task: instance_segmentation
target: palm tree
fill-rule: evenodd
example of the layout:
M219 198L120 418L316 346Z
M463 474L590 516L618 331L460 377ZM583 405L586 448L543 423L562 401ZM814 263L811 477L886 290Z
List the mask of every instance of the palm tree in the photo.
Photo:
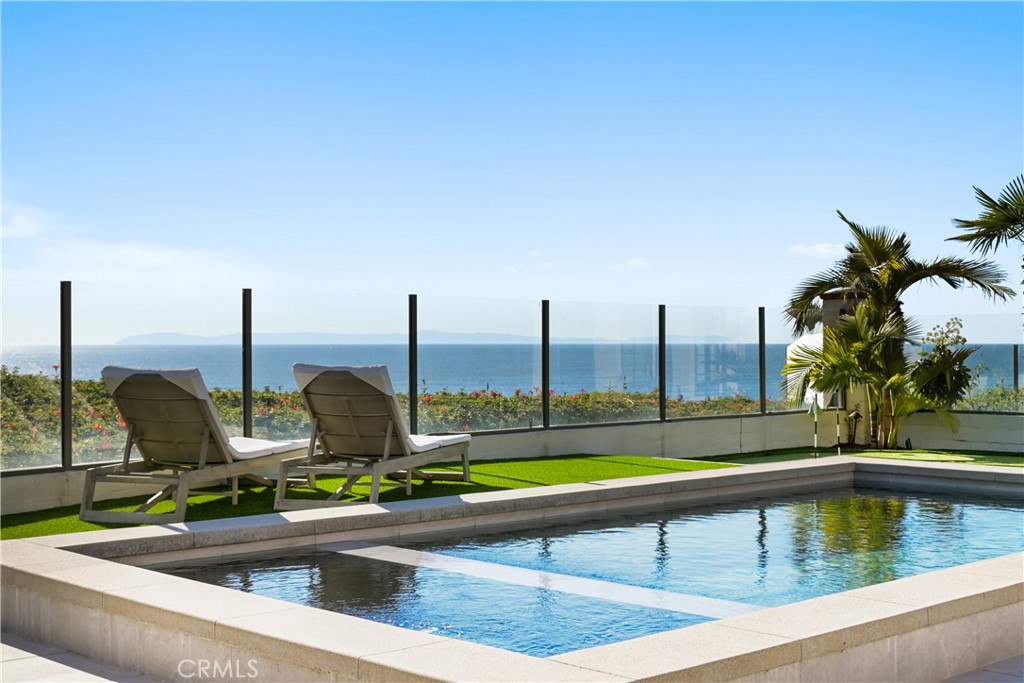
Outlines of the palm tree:
M788 303L785 314L792 324L796 335L811 331L822 315L818 298L834 289L844 288L856 297L880 310L903 317L901 296L914 285L926 281L941 281L956 289L966 286L975 286L994 299L1005 300L1014 296L1014 290L1003 284L1007 275L993 263L952 258L938 258L931 261L919 261L910 256L910 240L905 233L898 234L885 227L865 228L847 219L841 212L837 211L839 218L845 222L852 232L854 241L846 245L846 255L830 269L801 283Z
M971 251L984 255L1014 241L1019 241L1024 248L1024 175L1020 175L1011 181L1001 193L998 199L994 199L979 188L974 187L976 196L983 209L976 220L953 219L953 225L967 232L948 238L947 241L957 241L969 243Z
M791 320L795 334L811 331L821 318L819 299L838 289L859 302L854 314L841 316L834 329L824 329L823 349L817 354L809 352L788 362L783 374L804 373L809 386L818 391L838 391L857 384L867 387L869 431L881 446L895 446L901 418L925 407L941 409L916 388L904 351L905 344L913 338L914 331L904 315L902 297L913 285L926 281L941 281L956 289L965 286L977 287L993 298L1004 300L1014 296L1014 290L1003 283L1007 275L991 262L948 258L920 261L910 256L910 241L905 233L898 234L885 227L865 228L847 219L841 212L836 212L852 231L854 241L846 245L846 255L830 269L801 283L789 302L785 314Z
M926 396L915 381L923 372L908 363L902 347L907 343L916 343L917 327L894 312L883 310L863 302L850 314L840 316L835 325L824 329L822 348L797 347L782 370L786 387L800 386L827 394L843 390L851 385L863 385L866 390L868 429L873 441L883 448L896 447L902 421L912 413L926 409L932 409L955 430L956 422L943 404Z

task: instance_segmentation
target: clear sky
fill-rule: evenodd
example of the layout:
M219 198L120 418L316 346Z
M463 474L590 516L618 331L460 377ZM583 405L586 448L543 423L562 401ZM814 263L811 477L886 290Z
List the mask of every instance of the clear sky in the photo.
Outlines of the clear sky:
M486 300L577 302L781 309L799 282L835 263L850 235L835 211L867 226L884 225L909 234L917 259L970 255L964 246L943 241L956 233L950 220L978 216L974 185L996 196L1024 167L1024 4L1017 2L354 3L2 2L2 54L3 344L55 343L58 281L75 283L76 341L106 344L128 334L168 331L215 335L236 332L241 287L253 288L258 331L344 331L344 313L315 302L386 301L391 322L364 322L367 332L402 330L406 296L470 298L475 311L488 311ZM967 332L1020 342L1021 299L998 305L974 292L928 285L907 295L909 314L970 319ZM1020 281L1021 250L1004 248L994 256L1014 284ZM508 332L481 312L468 326ZM261 302L273 303L273 314L259 317Z

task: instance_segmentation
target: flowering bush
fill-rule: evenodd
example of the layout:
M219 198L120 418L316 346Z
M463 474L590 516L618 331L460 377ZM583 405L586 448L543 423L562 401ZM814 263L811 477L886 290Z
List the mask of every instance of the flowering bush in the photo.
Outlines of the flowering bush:
M58 376L24 373L0 365L0 467L5 469L60 465L61 445L60 385ZM494 390L422 392L418 400L418 431L422 433L474 431L538 427L543 423L540 387L525 391L516 388L509 396ZM75 463L86 463L115 460L122 457L126 428L102 380L75 380L72 384L72 437ZM566 394L550 393L551 424L556 425L587 424L658 419L658 392L582 391ZM309 437L310 421L300 392L274 391L267 387L253 393L253 437L282 440ZM758 401L738 394L731 397L714 397L697 400L679 396L667 399L667 418L758 414L761 408ZM1024 407L1024 392L1000 385L988 391L970 395L956 407L966 410L1019 411ZM230 436L242 434L242 391L214 389L210 394ZM784 402L768 401L767 411L787 410ZM408 394L398 394L399 401L408 416Z

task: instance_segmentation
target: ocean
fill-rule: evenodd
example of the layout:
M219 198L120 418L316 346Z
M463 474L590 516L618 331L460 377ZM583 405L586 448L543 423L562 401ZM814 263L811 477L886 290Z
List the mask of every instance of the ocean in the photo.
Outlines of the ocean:
M420 344L418 392L496 391L506 395L518 391L539 393L541 381L541 350L537 344ZM551 345L551 388L559 394L608 390L647 392L658 388L657 346L653 344L580 344L556 343ZM667 345L667 395L695 399L741 394L755 399L760 395L758 344L707 343ZM144 368L199 367L209 388L242 389L242 352L237 345L77 345L73 350L72 373L73 379L99 379L102 367L109 365ZM254 345L253 350L253 387L287 392L296 388L290 367L297 362L330 365L386 364L397 392L407 392L409 385L408 351L406 345L390 344L368 345ZM969 363L982 378L982 388L1001 382L1013 387L1013 344L991 344L981 346ZM55 346L3 347L0 362L11 370L56 375L60 350ZM767 344L766 349L768 398L781 398L780 384L786 344Z

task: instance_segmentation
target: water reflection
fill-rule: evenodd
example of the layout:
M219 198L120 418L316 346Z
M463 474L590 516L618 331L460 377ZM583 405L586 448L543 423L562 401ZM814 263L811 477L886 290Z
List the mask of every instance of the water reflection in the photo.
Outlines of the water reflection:
M843 571L859 586L888 581L898 577L895 570L898 552L905 530L904 520L908 507L905 499L892 497L842 497L807 502L793 505L790 513L793 520L793 553L802 572L814 574L817 579L822 571Z
M763 589L767 582L767 575L769 554L767 541L768 537L767 512L764 505L758 507L757 562L757 585Z
M657 539L654 556L654 565L658 574L664 574L667 570L669 566L670 555L668 544L668 524L666 520L659 520L657 523Z

